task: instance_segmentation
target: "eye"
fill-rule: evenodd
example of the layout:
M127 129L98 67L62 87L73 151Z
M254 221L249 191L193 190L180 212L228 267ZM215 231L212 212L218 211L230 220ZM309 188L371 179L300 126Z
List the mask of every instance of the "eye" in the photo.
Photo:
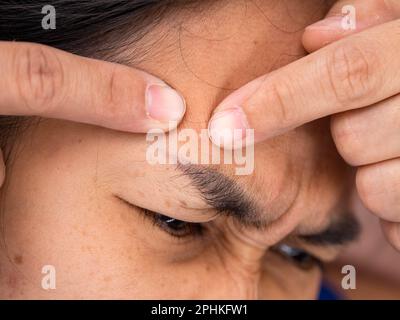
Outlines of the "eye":
M151 219L155 226L159 228L163 231L174 237L179 238L194 236L198 236L202 235L204 228L202 224L198 223L192 223L180 220L173 218L151 211L147 209L136 206L122 198L118 196L115 196L117 199L130 207L138 211L147 219Z
M306 270L308 270L316 266L320 267L322 269L323 265L322 261L311 254L301 249L292 247L285 244L281 244L276 246L271 250L279 254L283 257L289 260L300 268Z
M162 230L172 236L179 238L194 236L200 236L203 231L203 226L198 223L192 223L180 220L173 218L157 213L151 212L147 210L144 210L145 215L149 217L153 220L154 224Z

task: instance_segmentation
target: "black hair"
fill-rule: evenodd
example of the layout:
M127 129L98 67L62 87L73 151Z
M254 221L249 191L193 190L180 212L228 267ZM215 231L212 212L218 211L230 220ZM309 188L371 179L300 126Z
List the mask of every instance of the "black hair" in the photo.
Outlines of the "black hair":
M52 0L51 4L56 11L56 30L44 29L41 22L45 15L41 12L43 7L48 5L49 1L23 0L14 0L12 1L2 1L0 8L0 40L9 41L25 41L45 44L74 53L94 57L101 57L106 54L129 41L133 42L139 39L172 8L182 4L193 2L188 0L78 0Z
M207 1L191 0L52 0L50 4L54 7L56 14L56 29L46 29L42 27L42 21L46 15L42 10L49 2L34 0L5 0L0 2L0 41L19 41L39 43L84 56L94 58L121 63L135 61L135 51L129 50L131 55L124 60L117 57L126 47L137 42L145 36L165 15L182 6ZM0 147L4 152L7 160L12 139L17 136L23 129L24 118L28 123L32 118L0 116ZM139 50L142 56L144 50Z

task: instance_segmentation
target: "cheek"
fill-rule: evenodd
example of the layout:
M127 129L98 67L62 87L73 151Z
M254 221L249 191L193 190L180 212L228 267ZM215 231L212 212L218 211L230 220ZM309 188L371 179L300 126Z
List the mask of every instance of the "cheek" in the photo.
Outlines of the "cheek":
M302 270L291 264L286 262L283 258L276 256L271 253L266 256L266 258L262 275L260 282L260 296L264 299L316 299L320 288L321 278L321 272L319 268L315 267L309 270Z
M139 247L132 239L132 223L126 223L126 218L109 199L110 195L106 187L98 182L98 147L101 142L101 134L93 134L91 127L71 126L67 124L49 122L36 128L34 132L27 133L28 138L22 141L15 157L8 166L7 182L2 191L2 222L6 246L5 250L12 263L9 262L6 256L2 256L2 269L7 288L18 287L10 293L17 297L23 294L33 297L78 297L83 295L97 297L109 294L109 291L101 291L103 287L115 288L114 297L124 293L135 294L136 286L132 284L140 274L139 262L146 265L146 255L137 260L140 252ZM57 278L57 289L53 291L44 291L41 286L43 276L42 268L47 265L55 266ZM55 125L58 131L53 131Z
M103 169L101 164L109 162L112 153L114 159L119 158L113 150L106 155L98 151L104 149L103 133L86 128L63 126L49 123L49 127L38 128L30 143L24 144L8 178L7 188L2 190L4 197L4 235L7 245L7 253L15 265L7 266L7 288L12 288L12 297L55 297L72 298L76 297L149 298L205 297L216 298L225 298L237 291L239 297L254 297L254 288L260 286L263 296L287 295L303 285L295 270L288 270L288 274L293 274L293 281L290 276L283 279L277 270L283 270L284 262L266 262L271 267L262 273L262 282L243 273L235 260L228 258L229 254L211 245L185 261L173 261L178 252L175 246L165 246L166 242L154 228L129 210L118 205L112 200L106 183L98 179ZM281 184L280 190L286 190L285 184L287 173L284 168L277 170L278 163L282 163L282 152L274 154L270 151L267 177L275 176L271 181L271 188ZM41 271L44 265L54 265L57 276L57 289L53 292L44 291L41 286L43 275ZM179 256L184 251L195 251L192 246L179 248ZM53 124L57 129L57 136L51 131Z

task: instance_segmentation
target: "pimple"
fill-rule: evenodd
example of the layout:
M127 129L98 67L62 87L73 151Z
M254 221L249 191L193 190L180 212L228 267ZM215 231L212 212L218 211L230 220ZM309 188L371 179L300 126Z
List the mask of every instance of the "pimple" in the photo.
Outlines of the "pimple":
M18 265L24 264L23 263L23 256L21 255L15 255L14 258L14 263Z

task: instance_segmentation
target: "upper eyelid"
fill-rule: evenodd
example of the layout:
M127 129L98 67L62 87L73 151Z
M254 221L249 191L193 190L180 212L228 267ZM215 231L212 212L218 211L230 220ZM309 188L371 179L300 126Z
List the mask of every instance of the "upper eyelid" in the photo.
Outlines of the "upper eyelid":
M204 223L201 223L191 222L174 218L164 214L155 212L151 210L134 205L131 203L120 197L115 195L115 197L132 208L136 209L137 210L145 216L151 219L155 222L156 222L156 217L157 215L161 215L170 219L171 220L176 220L184 222L188 224L195 225L204 225ZM308 254L311 256L316 256L314 257L318 259L316 260L323 260L313 254L302 248L298 248L302 250L303 250Z
M138 209L143 213L153 219L153 218L156 219L158 215L159 216L163 216L169 219L168 220L167 222L171 222L174 220L179 221L192 225L203 225L203 223L199 223L193 222L188 221L175 218L169 216L161 213L155 212L151 210L136 206L134 206Z
M158 225L157 218L157 216L163 216L167 218L172 222L172 220L180 221L192 226L197 226L202 227L205 223L201 223L191 222L174 218L164 214L156 212L153 211L133 204L122 198L116 195L114 195L116 198L125 204L134 209L135 209L145 217L152 220L155 225ZM175 236L176 238L180 238L179 236ZM174 235L170 233L172 237Z
M215 219L220 214L216 210L212 208L206 209L182 208L184 207L168 208L169 213L163 213L162 210L157 208L156 210L149 209L144 206L140 206L126 199L126 197L121 195L117 193L113 193L112 196L119 202L124 204L135 210L146 210L150 214L160 214L167 217L173 218L173 219L193 224L201 224L206 223ZM180 217L188 217L189 221ZM183 211L186 214L182 214Z

